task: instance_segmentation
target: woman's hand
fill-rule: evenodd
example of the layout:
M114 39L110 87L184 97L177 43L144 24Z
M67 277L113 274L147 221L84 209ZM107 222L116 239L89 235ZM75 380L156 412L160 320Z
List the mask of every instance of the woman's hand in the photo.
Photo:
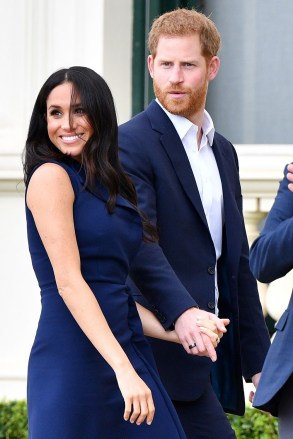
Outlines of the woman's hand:
M130 365L125 368L120 369L115 372L119 388L122 394L125 404L124 419L138 425L145 421L149 426L152 422L154 417L155 409L151 391L149 388Z
M214 321L213 321L209 319L198 319L197 324L199 327L201 332L207 335L211 340L214 347L216 347L219 343L221 338L223 337L224 333L218 329ZM225 327L230 323L230 319L221 319Z

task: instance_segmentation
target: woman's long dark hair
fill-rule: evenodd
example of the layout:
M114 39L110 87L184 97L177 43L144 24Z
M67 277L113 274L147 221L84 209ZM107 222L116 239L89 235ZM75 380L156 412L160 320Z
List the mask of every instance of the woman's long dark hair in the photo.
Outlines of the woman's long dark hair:
M51 160L66 161L68 156L59 151L50 140L48 135L46 118L48 97L52 90L59 85L68 82L72 84L71 106L78 98L88 120L94 131L93 135L86 143L83 149L81 158L86 174L86 180L85 185L91 189L96 178L108 189L109 195L107 202L108 211L112 213L115 207L116 197L119 194L137 207L137 198L134 185L122 169L118 155L118 128L115 107L111 92L105 80L90 68L77 66L66 69L62 69L52 74L42 86L34 106L30 122L28 134L23 155L24 181L26 182L32 170L37 164ZM142 218L145 240L153 242L157 239L156 229L139 209L137 208Z

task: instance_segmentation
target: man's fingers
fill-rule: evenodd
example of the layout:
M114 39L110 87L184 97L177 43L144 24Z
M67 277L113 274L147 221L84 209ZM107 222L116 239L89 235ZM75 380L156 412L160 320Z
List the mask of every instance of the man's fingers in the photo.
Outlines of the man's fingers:
M182 344L187 353L196 354L198 354L198 352L204 352L205 350L205 345L199 328L196 324L184 337L179 337ZM196 347L197 348L190 348L190 346L194 345L195 343Z
M197 330L195 334L194 332L193 339L193 343L191 343L191 344L195 343L198 351L198 353L204 353L206 349L205 346L205 344L203 340L202 335L199 329L200 328L196 328ZM194 349L191 350L194 351Z
M188 354L197 355L198 355L198 351L196 343L193 339L189 339L189 341L186 341L186 340L182 342L182 345L185 350Z
M203 356L209 357L213 362L217 360L217 355L215 350L213 344L208 335L202 333L200 337L196 337L196 341L195 342L195 336L193 341L187 342L189 343L184 342L183 345L187 353L194 355ZM214 337L216 341L218 337ZM210 332L214 334L211 330ZM193 345L196 344L196 346ZM199 342L197 341L200 340ZM200 349L199 347L200 344Z
M205 346L208 353L208 355L213 362L215 362L217 359L217 355L214 347L210 339L207 335L203 334L202 333L202 337L205 343Z
M182 345L187 353L190 354L195 355L199 355L200 352L204 352L205 351L205 347L199 328L196 328L197 332L189 335L185 338L187 339L181 341Z

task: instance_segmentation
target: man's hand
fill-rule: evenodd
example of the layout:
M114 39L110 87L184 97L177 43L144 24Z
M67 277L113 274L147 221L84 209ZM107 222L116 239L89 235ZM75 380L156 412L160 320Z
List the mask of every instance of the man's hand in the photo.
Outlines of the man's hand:
M289 164L287 167L288 172L286 176L287 178L290 182L288 185L289 190L292 192L293 192L293 164Z
M200 323L206 319L215 324L215 330L217 331L219 340L227 330L223 321L215 315L197 308L190 308L178 317L175 323L175 330L180 340L180 341L187 353L194 355L205 356L209 357L213 362L217 360L217 355L210 336L199 327L205 326Z
M253 376L252 377L252 382L255 388L256 390L260 379L261 373L258 373ZM254 391L250 391L249 398L249 400L252 404L253 400L255 393Z

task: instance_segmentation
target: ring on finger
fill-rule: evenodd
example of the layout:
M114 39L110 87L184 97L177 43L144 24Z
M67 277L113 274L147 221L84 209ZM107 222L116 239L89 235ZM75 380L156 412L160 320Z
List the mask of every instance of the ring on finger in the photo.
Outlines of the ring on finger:
M196 347L196 343L194 341L194 343L189 345L189 347L188 345L189 349L195 348Z

